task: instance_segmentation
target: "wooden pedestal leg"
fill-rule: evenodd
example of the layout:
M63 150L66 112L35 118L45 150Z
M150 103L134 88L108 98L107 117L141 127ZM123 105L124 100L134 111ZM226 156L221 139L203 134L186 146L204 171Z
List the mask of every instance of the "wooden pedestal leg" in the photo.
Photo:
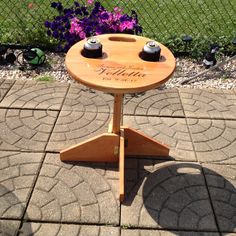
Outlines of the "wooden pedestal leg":
M105 162L118 162L119 148L119 135L114 134L110 133L105 133L92 138L87 140L76 145L70 147L61 151L60 154L60 159L63 161L84 161Z
M114 107L113 120L112 133L119 134L120 132L121 113L122 109L123 95L124 94L115 94L114 97Z
M160 156L167 157L169 156L169 148L165 145L160 143L152 138L149 137L139 132L134 129L126 127L123 127L124 131L125 141L125 154L127 155L142 156L151 156L156 157Z
M120 132L120 137L119 154L119 198L121 202L124 200L124 192L125 194L124 185L124 181L125 183L124 176L124 165L125 161L124 144L124 130L121 129Z
M112 120L110 124L109 125L108 132L113 132L111 133L119 135L119 198L121 202L124 200L124 196L125 192L124 187L124 165L125 161L124 144L124 130L120 128L122 116L122 110L123 98L123 94L115 94L114 97L114 111Z
M108 126L108 131L106 132L111 133L112 133L113 125L113 119L111 119Z

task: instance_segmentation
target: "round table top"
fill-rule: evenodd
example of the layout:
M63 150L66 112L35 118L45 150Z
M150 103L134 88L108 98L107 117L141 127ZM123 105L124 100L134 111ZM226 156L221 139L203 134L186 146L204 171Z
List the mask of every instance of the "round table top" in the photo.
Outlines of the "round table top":
M159 44L161 48L161 58L159 62L150 62L142 60L139 55L146 43L152 39L134 35L122 34L104 34L98 36L103 46L103 56L100 58L86 58L81 53L86 39L83 40L77 43L67 52L65 62L68 72L74 79L87 86L94 89L110 93L131 93L142 92L159 86L163 83L167 81L174 71L175 67L175 58L168 48L161 44Z

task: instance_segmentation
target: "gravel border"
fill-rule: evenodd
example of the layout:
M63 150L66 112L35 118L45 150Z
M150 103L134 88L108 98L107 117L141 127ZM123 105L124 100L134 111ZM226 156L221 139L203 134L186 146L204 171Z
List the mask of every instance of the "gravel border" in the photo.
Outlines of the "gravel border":
M165 83L162 87L163 88L183 87L188 88L205 88L228 89L236 89L236 60L235 58L231 60L229 57L223 57L218 62L220 65L220 62L229 60L228 62L221 65L212 70L206 70L202 63L197 62L191 59L177 58L177 65L176 70L174 76ZM185 84L180 84L185 80L192 77L196 78Z
M225 57L218 61L221 62L222 60L229 60L228 62L218 67L213 70L209 70L205 73L190 82L190 83L182 85L181 82L190 77L196 76L206 70L203 64L191 59L187 58L177 58L176 60L177 64L176 69L174 74L165 84L160 87L160 89L164 89L176 87L178 88L182 87L189 88L205 88L230 89L236 89L236 60L230 60L230 58ZM43 66L38 67L35 69L27 68L23 71L19 69L19 64L17 63L14 65L0 66L0 79L6 79L29 80L42 80L46 77L51 78L56 81L63 82L72 83L76 82L67 74L64 63L65 54L61 53L55 53L49 52L45 54L47 59ZM16 50L16 54L20 52Z

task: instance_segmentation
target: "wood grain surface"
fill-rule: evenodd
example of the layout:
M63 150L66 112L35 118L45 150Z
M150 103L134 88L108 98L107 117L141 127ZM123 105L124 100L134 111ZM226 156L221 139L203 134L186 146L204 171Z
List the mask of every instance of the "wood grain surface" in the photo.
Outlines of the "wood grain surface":
M103 46L103 56L100 58L94 59L84 57L81 53L86 39L75 44L67 53L65 61L68 72L74 79L83 84L94 89L110 93L133 93L145 91L159 86L163 83L167 81L174 71L175 67L175 58L168 48L161 44L160 43L161 51L161 58L159 62L149 62L145 61L140 58L140 52L142 51L143 47L150 39L143 37L134 35L122 34L105 34L97 36L100 40Z

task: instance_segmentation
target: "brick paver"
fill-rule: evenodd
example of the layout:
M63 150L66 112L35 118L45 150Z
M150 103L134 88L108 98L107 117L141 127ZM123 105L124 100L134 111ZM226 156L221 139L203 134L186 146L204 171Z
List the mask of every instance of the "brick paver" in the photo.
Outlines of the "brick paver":
M220 236L220 234L219 233L209 232L196 232L190 231L186 232L182 231L172 231L154 230L147 230L141 229L137 230L122 229L121 234L121 236L174 236L178 235L183 236Z
M62 110L57 121L48 144L47 149L49 151L58 151L60 150L76 144L86 139L102 133L107 132L107 128L110 121L110 113L97 113L76 111L72 110L68 111Z
M6 80L0 79L0 103L1 101L7 93L8 91L14 83L16 81L12 80Z
M19 219L22 217L25 207L30 196L31 191L36 179L41 162L42 162L43 154L37 153L29 153L11 152L1 151L0 154L0 217L3 219Z
M170 148L170 156L176 159L185 160L195 161L196 159L188 128L186 122L184 118L160 117L136 116L124 116L124 124L132 127L163 143L168 145Z
M222 236L236 236L236 233L222 232L224 233L221 233Z
M217 231L217 228L210 202L201 167L197 164L193 163L183 163L167 162L159 163L157 162L150 167L146 168L146 164L139 164L139 172L137 176L135 185L133 185L131 189L127 189L127 197L121 208L121 225L126 226L126 225L140 228L144 227L155 228L160 228L177 230Z
M17 235L18 230L20 226L20 221L12 220L0 220L0 235L3 236L13 236Z
M0 79L0 217L0 235L48 235L65 236L69 235L88 236L150 236L194 235L211 236L236 236L236 161L236 90L209 90L189 89L153 90L140 94L125 95L123 124L137 129L170 146L170 158L159 160L152 158L125 158L125 201L121 204L118 199L119 183L118 163L62 163L58 155L60 150L107 131L113 109L113 95L88 89L78 84L72 84L9 80Z
M44 162L30 202L26 213L27 213L26 219L45 221L62 222L98 223L111 224L119 224L119 206L117 190L112 188L114 185L114 181L118 183L118 173L116 170L104 171L100 171L83 164L65 164L60 161L58 154L48 154ZM110 172L114 172L111 176Z
M156 90L151 90L146 92L143 94L139 94L131 96L129 94L125 96L124 103L124 114L129 115L133 115L156 116L167 116L184 117L184 114L181 102L178 91L177 89L167 90L163 90L163 91L155 89Z
M0 107L24 108L33 109L43 109L58 110L61 108L63 100L69 85L62 83L52 83L48 82L48 83L43 82L27 81L24 80L20 81L20 80L15 82L15 83L11 89L5 97L0 104Z
M230 104L236 105L236 89L229 90L215 89L208 89L209 92L221 97L223 97L224 100L228 100L227 104L228 103L232 103Z
M236 164L236 121L228 120L221 120L199 119L187 119L187 121L191 134L193 142L194 148L196 152L197 159L201 162L226 163Z
M0 137L0 150L25 150L40 151L44 151L45 148L58 114L58 111L40 110L33 110L11 109L0 109L0 128L1 132Z
M76 83L70 86L69 90L62 108L62 110L71 110L85 112L85 113L90 112L96 112L100 113L101 112L105 112L110 113L113 109L113 101L114 99L112 95L90 89L80 84Z
M219 227L222 232L236 232L236 165L221 165L209 164L205 164L203 169L206 176L206 180L213 205L216 217Z
M213 90L213 92L207 90L193 89L180 89L180 95L182 102L185 114L187 117L198 118L207 118L230 119L236 119L236 100L231 98L236 96L232 93L225 93L218 90ZM226 99L230 96L231 99Z
M20 235L28 236L32 235L39 236L44 235L57 236L61 235L76 236L119 236L119 228L115 227L107 226L95 226L64 224L59 224L39 223L24 223L23 227L22 227Z

